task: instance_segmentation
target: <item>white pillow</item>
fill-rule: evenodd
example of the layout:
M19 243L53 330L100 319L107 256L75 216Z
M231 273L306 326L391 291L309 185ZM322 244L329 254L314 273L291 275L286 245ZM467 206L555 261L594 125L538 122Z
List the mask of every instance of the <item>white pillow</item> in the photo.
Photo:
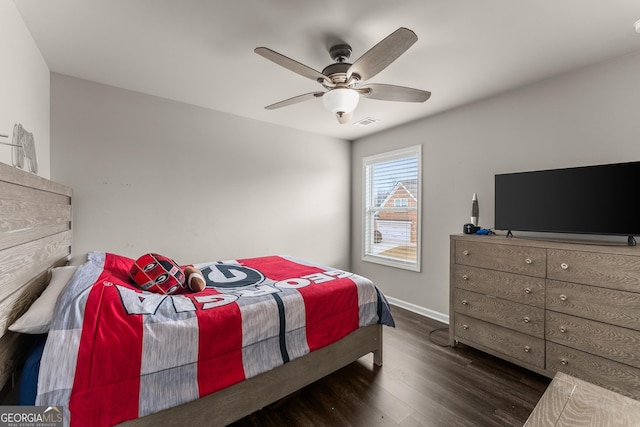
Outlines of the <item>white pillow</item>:
M70 281L78 266L65 266L63 267L57 267L52 270L52 276L48 286L44 290L40 297L37 298L27 311L8 328L11 331L29 334L40 334L48 332L50 323L53 317L54 308L59 295L66 284Z

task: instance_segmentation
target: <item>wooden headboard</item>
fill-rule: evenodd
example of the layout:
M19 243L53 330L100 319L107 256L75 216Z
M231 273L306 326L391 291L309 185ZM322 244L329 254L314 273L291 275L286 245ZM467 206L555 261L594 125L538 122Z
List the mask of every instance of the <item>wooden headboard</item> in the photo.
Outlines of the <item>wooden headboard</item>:
M51 267L66 264L71 252L72 231L71 226L71 203L72 189L0 162L0 389L5 385L22 356L21 335L7 330L8 326L21 316L42 291L48 282Z

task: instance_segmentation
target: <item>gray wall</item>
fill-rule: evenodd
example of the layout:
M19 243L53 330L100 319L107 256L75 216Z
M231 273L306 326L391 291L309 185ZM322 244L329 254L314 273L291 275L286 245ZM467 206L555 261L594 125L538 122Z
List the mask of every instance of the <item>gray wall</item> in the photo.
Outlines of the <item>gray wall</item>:
M352 239L352 268L356 273L374 278L383 291L394 300L416 311L444 320L448 319L449 305L449 234L462 233L462 225L469 221L472 193L479 194L480 226L493 228L493 178L496 173L640 160L640 52L544 81L414 123L356 141L353 145L352 160L353 206ZM362 157L415 144L423 144L423 188L422 273L417 273L362 262ZM434 93L434 97L447 95Z
M178 263L199 262L276 254L285 254L348 269L350 260L350 142L309 134L184 104L52 73L51 88L51 159L52 179L74 188L74 254L79 255L91 250L111 251L135 258L151 250L173 257Z
M10 139L0 138L0 142L11 142L14 124L22 124L25 129L34 135L39 176L50 178L50 149L49 70L40 52L12 1L0 1L0 56L3 60L0 66L0 134L8 135ZM11 147L0 144L0 162L12 165ZM28 160L23 167L28 171Z

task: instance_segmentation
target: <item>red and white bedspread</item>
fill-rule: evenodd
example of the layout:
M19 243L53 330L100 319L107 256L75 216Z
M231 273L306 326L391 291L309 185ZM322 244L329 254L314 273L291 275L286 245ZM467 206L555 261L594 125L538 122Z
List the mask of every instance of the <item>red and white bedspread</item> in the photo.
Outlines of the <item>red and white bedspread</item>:
M65 411L64 420L72 426L108 426L196 399L256 375L339 340L359 327L377 323L394 324L384 297L368 279L351 273L319 266L285 257L275 256L198 264L208 284L203 292L167 296L143 292L130 283L128 273L134 260L109 253L91 252L87 263L80 267L59 298L41 363L36 405L61 405Z

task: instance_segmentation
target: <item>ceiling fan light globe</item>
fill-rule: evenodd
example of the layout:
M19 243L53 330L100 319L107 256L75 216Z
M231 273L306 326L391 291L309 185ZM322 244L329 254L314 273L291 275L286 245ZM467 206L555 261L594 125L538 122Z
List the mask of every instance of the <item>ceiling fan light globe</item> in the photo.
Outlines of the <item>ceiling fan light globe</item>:
M322 98L325 108L333 113L349 113L355 110L359 101L359 93L349 88L335 88L325 93Z

